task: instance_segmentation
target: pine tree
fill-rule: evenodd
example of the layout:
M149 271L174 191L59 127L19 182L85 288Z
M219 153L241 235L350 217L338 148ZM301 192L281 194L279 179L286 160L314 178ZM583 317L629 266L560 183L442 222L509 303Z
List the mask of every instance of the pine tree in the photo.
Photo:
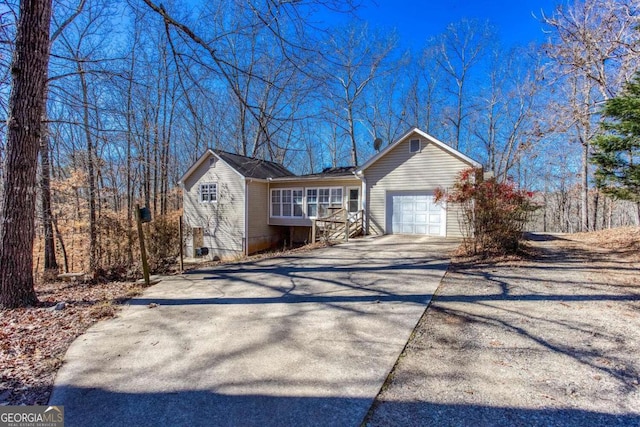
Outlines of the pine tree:
M638 222L640 226L640 73L637 73L633 80L626 84L622 93L617 97L607 101L603 110L603 118L602 127L605 132L594 140L594 153L591 160L598 167L595 173L596 183L605 193L617 199L628 200L636 202L638 209Z

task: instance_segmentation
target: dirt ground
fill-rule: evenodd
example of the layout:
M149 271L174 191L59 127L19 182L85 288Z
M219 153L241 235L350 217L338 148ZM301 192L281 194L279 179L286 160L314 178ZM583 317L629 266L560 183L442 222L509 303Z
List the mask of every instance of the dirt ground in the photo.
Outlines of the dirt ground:
M101 282L93 284L81 282L57 282L50 283L36 283L35 287L40 303L34 307L15 309L0 309L0 405L44 405L48 402L56 373L70 344L96 322L116 315L122 303L141 292L141 288L133 282ZM324 245L318 243L287 251L292 253L311 250ZM281 254L282 252L257 254L244 260L255 260ZM209 262L193 265L200 267L217 265L221 262Z
M35 288L40 302L36 307L7 310L0 310L0 405L43 405L47 403L55 375L71 342L97 321L114 316L119 303L139 293L139 289L134 283L104 283L94 284L55 282L53 283L37 284Z
M535 255L525 260L510 260L487 263L457 263L445 277L432 303L427 310L373 407L365 424L371 426L640 426L640 228L631 228L610 232L563 235L532 235L528 250Z

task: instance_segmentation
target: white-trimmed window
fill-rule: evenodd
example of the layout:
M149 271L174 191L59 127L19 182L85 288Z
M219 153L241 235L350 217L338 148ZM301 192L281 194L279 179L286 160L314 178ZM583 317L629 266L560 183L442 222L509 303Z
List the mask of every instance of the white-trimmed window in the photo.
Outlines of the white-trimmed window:
M329 215L333 212L331 208L339 208L343 206L343 189L340 187L334 187L330 188L317 188L307 189L307 217L317 217L321 218Z
M271 217L303 217L303 189L271 189Z
M200 185L200 202L205 203L213 203L217 202L217 183L204 183Z
M317 215L318 190L319 189L307 189L307 217L316 217Z
M414 140L410 140L410 152L412 153L421 151L420 150L421 143L419 139L412 139Z

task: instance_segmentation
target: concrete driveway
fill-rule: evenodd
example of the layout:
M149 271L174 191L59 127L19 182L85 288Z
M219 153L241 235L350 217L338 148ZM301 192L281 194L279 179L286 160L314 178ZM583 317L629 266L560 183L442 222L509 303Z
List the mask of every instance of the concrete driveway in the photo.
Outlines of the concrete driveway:
M58 374L50 404L64 405L66 426L149 426L168 425L213 426L360 425L449 265L447 254L458 242L427 237L389 236L361 240L317 250L247 263L228 265L167 278L131 301L116 318L99 323L73 343Z

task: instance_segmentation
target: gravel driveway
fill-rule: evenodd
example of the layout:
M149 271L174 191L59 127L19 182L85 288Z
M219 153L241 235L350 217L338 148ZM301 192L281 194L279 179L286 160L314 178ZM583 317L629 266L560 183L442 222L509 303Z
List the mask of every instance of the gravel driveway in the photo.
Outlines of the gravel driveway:
M447 255L457 242L421 237L386 236L374 239L363 239L327 248L248 263L226 265L164 280L135 299L115 318L95 325L73 343L58 374L50 404L64 404L66 426L181 425L197 426L252 425L260 426L315 425L359 426L450 264Z
M413 337L369 415L368 426L640 426L640 266L611 253L561 237L538 235L532 245L540 253L536 261L518 261L469 266L462 265L446 275L441 286L418 326Z

